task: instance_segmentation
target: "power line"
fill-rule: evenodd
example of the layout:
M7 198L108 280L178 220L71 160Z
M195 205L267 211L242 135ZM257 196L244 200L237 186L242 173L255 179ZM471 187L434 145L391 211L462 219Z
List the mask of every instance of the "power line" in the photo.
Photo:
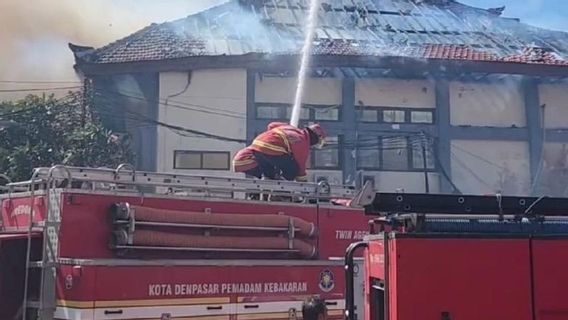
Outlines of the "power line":
M42 91L46 91L67 90L78 89L81 87L79 86L70 86L68 87L58 87L38 88L32 88L12 89L0 89L0 93L17 92L29 92Z
M242 143L246 143L246 139L240 139L218 135L198 130L191 129L184 127L152 119L142 114L138 113L128 110L122 110L126 113L140 117L138 118L129 118L132 120L150 123L181 132L194 134L200 136L207 138L224 141L231 142ZM116 112L112 112L109 106L104 106L107 110L107 114L111 115L116 116Z
M0 80L0 83L17 84L78 84L82 82L80 81L51 81L25 80Z
M163 102L159 99L157 100L149 99L137 96L114 91L105 90L99 89L95 89L96 92L100 94L105 94L117 95L129 98L147 102L156 103L160 106L167 107L172 107L191 111L195 111L209 114L220 115L241 119L246 119L246 115L243 113L236 112L219 108L184 102L173 103L169 102Z

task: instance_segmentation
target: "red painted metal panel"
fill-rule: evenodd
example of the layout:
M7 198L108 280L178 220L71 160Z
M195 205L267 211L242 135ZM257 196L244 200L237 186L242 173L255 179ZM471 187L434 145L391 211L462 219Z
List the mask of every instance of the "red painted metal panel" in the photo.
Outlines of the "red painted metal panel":
M319 294L329 299L342 299L344 290L344 280L342 274L343 270L342 266L334 266L323 264L319 266L174 266L167 267L153 266L122 266L109 267L101 266L85 268L97 268L97 277L96 294L90 298L101 301L148 299L168 299L214 297L238 297L245 301L273 301L294 300L310 294ZM323 275L331 275L331 279L322 280Z
M568 300L566 300L566 289L568 285L568 239L535 239L532 244L533 260L536 320L561 320L568 319Z
M530 264L528 240L516 239L421 239L403 238L394 240L396 251L396 263L390 267L395 273L394 285L391 289L391 308L395 310L391 315L393 320L440 320L443 312L448 312L451 319L469 320L488 319L505 319L528 320L532 318L531 313Z
M369 217L365 216L362 210L320 207L318 218L319 242L319 249L320 257L324 258L331 257L344 257L346 248L352 243L363 240L363 237L368 234L369 229L368 224ZM356 256L362 256L362 252L357 252Z
M33 202L30 197L19 197L4 199L2 201L1 215L2 227L8 230L27 230L29 223L29 217L31 213L32 205L33 203L33 221L36 222L44 220L46 212L45 200L44 196L36 196Z
M214 213L282 214L300 218L307 221L315 223L318 230L317 236L310 240L319 243L319 259L326 259L332 256L343 256L346 248L351 242L359 240L367 231L367 219L361 211L338 208L320 207L320 215L316 205L279 204L256 202L222 201L211 201L184 199L150 198L86 194L64 194L60 240L60 252L62 257L83 258L110 258L114 256L108 245L111 232L111 228L108 217L111 205L117 202L126 202L147 207L201 212L210 211Z
M95 293L96 275L95 269L77 266L63 265L58 268L57 275L57 282L56 287L58 300L75 301L93 301L93 297ZM95 307L93 305L89 307Z

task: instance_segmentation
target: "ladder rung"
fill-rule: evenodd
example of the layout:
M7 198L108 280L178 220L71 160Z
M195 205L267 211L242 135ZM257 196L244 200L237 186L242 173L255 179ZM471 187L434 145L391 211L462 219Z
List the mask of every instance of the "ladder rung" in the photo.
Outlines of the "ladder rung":
M30 268L42 268L44 265L43 261L31 261L29 265Z
M276 193L313 198L352 198L355 194L355 190L352 186L330 185L328 193L323 193L318 183L308 183L278 180L269 180L191 175L145 172L123 170L119 172L112 169L104 169L73 167L65 167L65 169L52 171L53 178L61 180L70 177L73 181L90 182L96 182L104 184L119 185L158 187L163 187L175 189L195 189L213 191ZM39 178L47 179L49 168L39 168Z

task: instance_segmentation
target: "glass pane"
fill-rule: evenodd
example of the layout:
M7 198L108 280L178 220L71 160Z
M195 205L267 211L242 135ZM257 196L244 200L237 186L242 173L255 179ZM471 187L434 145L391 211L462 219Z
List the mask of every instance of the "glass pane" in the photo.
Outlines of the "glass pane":
M280 107L274 106L257 106L257 118L260 119L278 119L281 117L279 113L280 111Z
M389 123L404 123L405 121L405 111L401 110L383 110L383 121Z
M412 111L411 114L411 122L414 123L433 123L433 113L430 111Z
M378 120L378 110L368 109L364 109L359 111L360 120L363 122L377 122Z
M174 157L175 155L174 164L174 168L181 169L201 169L201 154L199 153L192 152L176 151Z
M315 112L315 120L331 120L335 121L339 120L339 111L338 107L333 107L323 108L319 107L321 108L314 108Z
M359 137L358 146L358 151L357 164L359 168L378 168L380 165L379 140L378 138L373 136L369 137L361 136L363 137Z
M314 166L320 168L334 168L339 166L339 145L338 141L339 141L337 137L327 137L326 140L326 145L322 149L318 149L314 150L313 154L314 160Z
M300 114L300 119L303 120L309 120L310 116L310 109L302 106ZM286 108L286 119L290 119L291 118L291 114L292 106Z
M206 169L221 169L228 170L229 168L229 157L228 153L222 152L224 153L203 153L203 168Z
M417 141L413 143L412 152L412 162L413 168L418 169L424 169L423 150L422 141ZM433 155L433 148L430 143L426 142L426 165L428 169L432 169L435 167Z
M407 137L386 137L382 139L382 168L385 170L408 170L408 160Z

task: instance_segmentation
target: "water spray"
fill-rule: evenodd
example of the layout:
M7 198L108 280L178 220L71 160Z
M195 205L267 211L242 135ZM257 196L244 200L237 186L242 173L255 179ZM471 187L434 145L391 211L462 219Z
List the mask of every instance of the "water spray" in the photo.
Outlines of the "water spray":
M315 29L317 25L317 12L318 14L320 0L310 0L310 5L308 17L304 44L303 44L300 68L298 76L298 80L295 98L291 116L290 124L293 126L298 127L299 123L303 94L307 72L308 70L311 54Z

